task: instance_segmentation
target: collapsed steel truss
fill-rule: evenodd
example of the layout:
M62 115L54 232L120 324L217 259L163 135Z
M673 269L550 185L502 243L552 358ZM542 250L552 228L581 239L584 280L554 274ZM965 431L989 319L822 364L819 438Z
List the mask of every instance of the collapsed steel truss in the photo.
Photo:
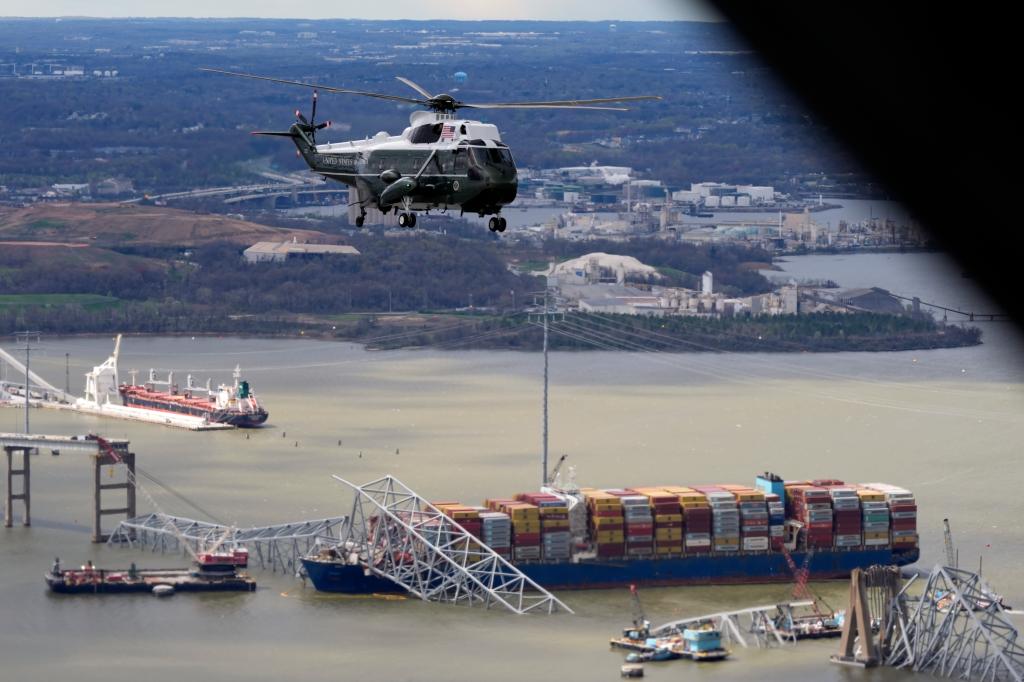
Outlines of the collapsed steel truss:
M727 612L722 612L687 618L671 622L651 629L651 635L657 637L681 634L684 629L710 623L715 629L721 632L723 641L735 641L745 648L749 646L744 633L753 638L755 645L759 648L766 648L775 644L796 643L796 633L778 630L775 619L780 615L792 620L795 610L815 606L813 599L779 604L771 604Z
M350 487L355 493L351 519L344 542L358 554L359 561L375 574L389 580L422 599L449 603L480 604L486 608L496 604L520 614L535 611L553 612L559 609L572 613L568 607L467 531L459 524L393 477L388 476L360 486L334 476L339 481Z
M317 544L337 544L348 521L347 517L334 517L252 528L237 528L157 513L153 513L121 522L108 539L107 545L147 548L155 552L184 551L186 542L193 552L207 551L216 546L244 546L250 551L250 560L261 568L286 573L297 573L301 567L300 559L311 552Z
M881 647L883 662L887 665L906 668L940 677L999 682L1006 681L1021 682L1024 678L1024 649L1017 642L1018 631L1006 617L1000 604L977 574L949 567L935 566L920 596L908 595L908 589L915 581L908 582L890 605Z

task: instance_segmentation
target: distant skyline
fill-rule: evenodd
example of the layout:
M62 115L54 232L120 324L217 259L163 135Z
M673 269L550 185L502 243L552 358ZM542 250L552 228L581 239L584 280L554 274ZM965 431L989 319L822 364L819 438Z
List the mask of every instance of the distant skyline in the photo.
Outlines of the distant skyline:
M304 3L300 5L273 0L109 0L39 0L32 3L0 2L0 17L96 17L100 18L137 17L150 18L163 17L260 18L406 20L454 19L459 20L517 20L724 21L716 9L703 0L645 0L628 4L620 0L518 0L514 2L494 3L478 0L447 0L440 4L423 0L391 0L385 2Z

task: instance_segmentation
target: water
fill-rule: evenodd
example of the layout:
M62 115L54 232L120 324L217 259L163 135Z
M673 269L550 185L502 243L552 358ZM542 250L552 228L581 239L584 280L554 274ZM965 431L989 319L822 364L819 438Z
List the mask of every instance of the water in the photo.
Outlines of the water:
M817 355L557 353L552 360L552 455L568 452L581 484L599 486L748 481L768 467L788 477L836 476L854 481L886 481L912 488L918 496L924 568L942 559L941 519L950 516L962 563L972 567L983 554L986 574L1012 605L1024 603L1019 567L1024 558L1019 522L1024 475L1019 463L1024 395L1019 339L1006 323L983 323L986 343L980 347L903 353ZM71 675L80 680L283 679L477 680L616 679L623 655L607 650L606 641L631 619L628 590L560 593L577 615L517 617L503 612L316 593L290 577L258 572L262 588L255 594L60 598L45 593L41 577L57 554L69 565L91 559L99 565L181 565L182 559L90 545L91 471L86 457L68 453L33 460L34 526L0 531L0 654L4 680L52 680ZM270 410L270 427L252 432L193 433L42 410L32 412L33 431L71 434L92 431L131 439L140 466L231 524L250 525L348 513L349 498L329 476L335 472L357 482L392 473L428 497L471 501L536 488L539 475L541 357L525 352L366 351L349 344L299 340L176 337L125 339L121 367L164 367L226 382L237 361ZM972 282L940 268L938 255L801 256L780 264L796 277L833 278L846 287L872 284L937 302L954 302ZM718 666L679 662L645 666L649 679L863 679L861 675L825 663L836 642L803 642L793 651L734 650L734 660ZM777 586L646 588L641 594L652 621L784 600L789 588ZM59 385L69 351L74 378L110 354L111 339L48 339L32 366ZM181 501L155 490L154 500L167 513L193 514ZM21 410L0 408L0 431L20 429ZM844 604L843 583L815 585L835 607ZM887 669L866 675L871 679L911 679Z

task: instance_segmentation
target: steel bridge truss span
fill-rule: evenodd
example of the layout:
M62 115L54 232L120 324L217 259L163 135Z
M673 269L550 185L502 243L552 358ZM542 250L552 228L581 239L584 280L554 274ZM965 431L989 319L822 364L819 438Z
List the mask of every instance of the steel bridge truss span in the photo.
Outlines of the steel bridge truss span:
M743 633L752 638L757 648L767 648L773 645L795 644L797 640L795 633L780 631L776 626L776 618L781 615L791 621L795 610L817 606L813 599L791 602L758 606L727 612L722 612L687 618L671 622L651 629L652 636L681 635L686 628L699 626L710 623L715 629L721 631L724 641L734 641L745 648L750 647Z
M157 513L153 513L121 522L108 539L108 546L129 546L163 552L170 551L185 551L184 542L195 552L209 551L221 545L246 547L250 553L250 561L261 568L289 574L298 573L301 568L300 559L313 551L320 544L336 545L348 522L348 517L334 517L252 528L239 528Z
M373 573L394 583L424 600L485 606L499 605L516 613L572 611L556 597L538 585L456 522L396 479L388 476L360 486L334 475L336 480L350 487L355 494L346 544L354 548L360 559Z
M1017 641L1018 630L1006 617L998 601L992 599L992 592L977 574L949 567L936 566L928 578L923 591L919 596L910 596L908 589L914 580L909 581L891 605L883 638L882 654L887 665L906 668L940 677L999 682L1024 680L1024 649Z

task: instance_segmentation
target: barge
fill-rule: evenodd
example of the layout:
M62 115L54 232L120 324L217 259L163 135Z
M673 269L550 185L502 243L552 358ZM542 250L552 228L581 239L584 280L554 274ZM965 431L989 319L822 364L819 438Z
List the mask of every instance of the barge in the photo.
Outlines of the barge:
M152 569L138 569L133 562L128 569L106 569L96 568L91 561L77 569L62 569L58 558L49 572L44 575L47 586L53 593L68 594L102 594L153 593L161 596L173 592L256 591L256 580L239 570L247 564L247 553L238 550L230 552L207 553L198 555L192 568Z

